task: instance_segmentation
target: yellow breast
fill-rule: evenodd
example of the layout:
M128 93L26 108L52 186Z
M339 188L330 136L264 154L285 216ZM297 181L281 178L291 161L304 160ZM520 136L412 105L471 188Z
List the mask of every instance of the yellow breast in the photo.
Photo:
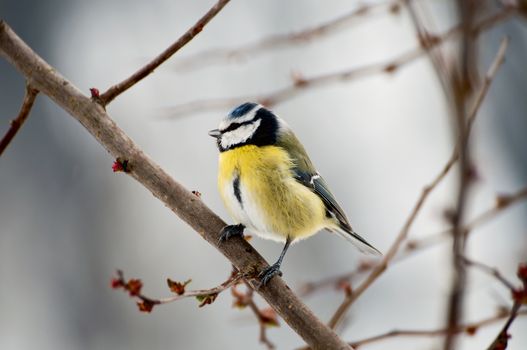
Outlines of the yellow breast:
M283 240L288 236L296 239L308 237L326 226L325 208L320 198L309 189L296 181L293 176L291 169L293 164L287 153L282 148L274 146L262 146L247 145L220 153L218 185L220 192L227 208L230 212L234 219L242 223L255 233L271 239ZM239 193L241 204L233 193L233 182L238 176L239 182Z

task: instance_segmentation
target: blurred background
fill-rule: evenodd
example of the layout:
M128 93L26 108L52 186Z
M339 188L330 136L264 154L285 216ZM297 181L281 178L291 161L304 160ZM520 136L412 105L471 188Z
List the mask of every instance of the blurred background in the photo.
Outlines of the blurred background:
M165 279L192 280L191 288L208 288L223 282L231 271L229 262L140 185L126 175L111 172L113 159L79 124L45 96L40 94L28 120L0 160L0 349L235 349L259 349L258 325L250 311L234 309L229 291L221 294L214 304L198 309L194 298L155 308L151 314L140 313L131 299L108 284L116 269L143 280L146 295L168 296ZM208 133L233 106L185 116L173 116L173 107L195 100L263 94L291 84L292 75L307 77L387 61L416 46L415 29L406 10L368 13L332 34L276 50L268 50L195 69L181 67L185 58L209 48L237 47L274 34L289 33L327 22L372 1L241 1L233 0L195 39L168 62L108 106L108 113L153 159L189 189L201 191L203 201L226 220L230 220L216 191L217 150ZM388 250L423 188L438 174L452 153L453 141L448 106L430 61L424 56L391 74L381 73L346 82L310 89L273 107L294 129L347 212L355 229L382 251ZM127 1L9 0L0 2L0 15L32 48L86 94L92 86L103 90L123 79L167 47L212 6L211 0L181 0ZM481 73L487 70L504 35L511 37L506 61L495 79L474 126L471 142L478 179L469 198L468 219L492 207L497 193L513 193L527 185L527 70L527 30L525 18L515 17L483 33L478 42ZM353 306L339 333L347 340L355 340L394 329L432 329L444 327L451 279L451 244L448 240L391 267ZM517 263L527 260L527 205L521 202L475 230L469 240L467 256L496 267L514 282ZM323 233L292 247L283 266L284 278L292 288L353 270L363 257L338 237ZM475 321L495 314L499 306L510 306L509 292L486 274L470 270L464 320ZM453 171L429 198L409 236L423 238L449 227L442 214L455 203L456 175ZM4 60L0 60L0 132L7 130L9 121L17 115L24 92L24 78ZM449 0L420 1L429 28L442 32L457 23L456 6ZM343 292L328 287L303 299L324 322L328 320L343 298ZM440 349L442 338L399 338L367 345L363 349ZM503 326L504 320L479 330L474 336L460 336L459 349L485 349ZM303 342L283 321L267 333L278 349L293 349ZM510 350L527 348L527 320L520 318L511 327ZM256 238L250 241L269 261L275 261L282 246ZM500 1L484 1L489 12L500 10Z

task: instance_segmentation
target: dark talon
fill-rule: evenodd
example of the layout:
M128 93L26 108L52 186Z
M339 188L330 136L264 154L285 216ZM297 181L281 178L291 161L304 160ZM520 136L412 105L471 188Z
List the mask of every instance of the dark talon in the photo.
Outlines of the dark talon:
M244 234L243 234L245 227L243 224L239 224L235 225L228 225L223 228L220 233L219 243L220 241L220 243L225 241L229 239L234 236L239 236L243 237Z
M282 272L280 271L280 267L284 257L292 241L291 237L287 237L285 245L277 261L272 265L262 271L258 276L261 280L256 289L260 289L260 287L264 286L276 275L282 276Z
M275 263L262 271L258 276L261 280L257 288L258 289L261 287L266 285L275 275L282 276L282 272L280 270L280 265L279 263Z

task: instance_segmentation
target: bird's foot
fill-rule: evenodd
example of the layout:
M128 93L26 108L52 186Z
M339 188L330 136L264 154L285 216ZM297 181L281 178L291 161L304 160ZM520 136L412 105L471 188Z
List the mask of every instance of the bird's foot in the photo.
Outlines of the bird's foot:
M219 243L220 241L220 243L225 241L229 239L234 236L239 236L243 237L244 234L243 234L245 227L243 224L239 224L235 225L228 225L223 228L220 233Z
M282 276L282 272L280 270L280 263L276 263L272 265L263 270L258 276L260 278L260 282L258 286L258 290L261 286L264 286L276 275Z

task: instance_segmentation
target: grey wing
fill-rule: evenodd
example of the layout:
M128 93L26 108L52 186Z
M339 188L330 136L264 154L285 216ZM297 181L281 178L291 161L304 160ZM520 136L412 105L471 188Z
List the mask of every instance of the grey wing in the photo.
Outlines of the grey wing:
M345 215L343 210L337 202L335 198L330 191L326 182L318 173L306 173L297 168L298 169L294 169L295 173L295 177L300 183L314 191L322 200L329 214L337 219L340 225L344 229L347 231L353 231L346 216Z
M295 165L292 170L297 181L310 189L321 198L326 208L328 216L335 218L339 227L337 233L357 246L362 251L374 254L381 254L378 250L372 246L361 236L354 232L343 210L337 202L324 179L317 172L305 150L292 131L286 129L277 140L277 146L283 147L288 153Z
M335 218L338 222L340 228L343 232L337 231L341 236L355 244L361 251L377 255L382 255L379 251L353 230L343 210L337 202L335 198L330 191L326 182L318 173L310 173L304 172L297 168L294 169L296 181L313 190L322 200L326 208L328 214Z

